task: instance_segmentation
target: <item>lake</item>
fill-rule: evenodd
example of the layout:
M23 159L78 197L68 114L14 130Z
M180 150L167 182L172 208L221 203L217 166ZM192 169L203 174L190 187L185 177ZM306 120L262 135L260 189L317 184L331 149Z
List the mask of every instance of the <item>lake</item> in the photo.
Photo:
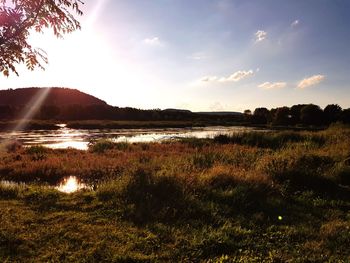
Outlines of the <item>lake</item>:
M12 139L18 140L26 146L39 145L55 149L73 148L83 150L87 150L89 142L99 139L109 139L116 142L127 142L132 143L141 142L145 143L152 142L160 142L165 140L174 139L195 137L196 138L211 138L215 136L223 134L225 135L235 133L254 131L264 131L260 129L249 127L234 126L226 127L220 126L185 128L173 128L151 129L119 129L97 130L85 130L68 128L65 124L57 124L60 128L57 130L40 130L26 131L4 132L0 132L0 141Z

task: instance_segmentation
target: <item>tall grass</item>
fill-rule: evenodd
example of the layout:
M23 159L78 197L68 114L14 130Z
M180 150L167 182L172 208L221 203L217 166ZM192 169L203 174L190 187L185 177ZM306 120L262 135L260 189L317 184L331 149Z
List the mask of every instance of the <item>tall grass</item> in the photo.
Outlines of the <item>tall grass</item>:
M348 212L350 208L350 183L349 179L350 163L350 128L334 126L327 130L318 132L284 132L222 136L215 139L191 139L163 143L137 144L118 144L108 141L98 142L87 151L70 150L52 150L40 147L22 148L0 153L0 179L34 183L25 185L0 185L0 260L14 262L32 261L131 262L345 262L350 256L350 220ZM86 182L91 182L96 186L95 190L78 192L70 195L60 193L53 189L33 184L39 182L54 183L68 176L75 176Z
M218 143L224 144L233 143L237 144L250 146L255 147L277 149L283 147L291 143L299 143L301 142L306 143L310 143L314 144L318 146L322 146L325 142L325 138L318 133L304 132L305 133L299 132L284 131L280 132L253 132L239 133L235 133L231 135L219 135L214 137L214 141Z

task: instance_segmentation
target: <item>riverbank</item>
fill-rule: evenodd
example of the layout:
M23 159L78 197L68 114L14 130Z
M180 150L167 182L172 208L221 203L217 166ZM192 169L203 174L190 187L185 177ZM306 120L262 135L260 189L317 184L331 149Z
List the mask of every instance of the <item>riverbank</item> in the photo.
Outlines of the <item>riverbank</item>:
M197 121L199 120L191 121L120 121L98 120L75 121L51 120L46 121L40 120L15 120L13 121L0 121L0 131L10 131L14 130L16 131L21 130L25 131L32 130L55 130L61 128L56 124L65 124L65 127L73 129L82 129L87 130L98 129L102 130L115 129L143 129L166 128L177 128L200 127L217 126L215 125L224 126L239 126L243 124L235 122L209 121Z
M87 120L75 121L53 120L24 120L0 121L0 131L12 131L49 130L56 130L61 128L60 124L64 124L65 127L73 129L93 130L96 129L100 130L117 129L139 129L186 128L218 126L226 127L233 126L249 127L263 129L283 130L302 131L314 131L327 129L325 126L283 126L261 125L242 122L228 121L219 120L205 120L183 121L122 121L100 120Z
M337 126L321 132L301 132L243 133L230 136L218 136L213 139L185 139L173 142L141 144L113 143L104 140L93 144L88 151L72 150L52 150L41 147L21 148L0 154L0 180L31 182L35 185L0 186L0 257L1 261L25 261L106 262L199 262L284 262L288 261L313 262L345 262L350 256L348 248L350 244L350 180L350 128ZM94 190L86 190L68 195L36 184L56 184L67 176L75 176L83 182L91 185Z
M39 121L33 120L15 120L11 121L0 121L0 131L18 131L22 130L26 131L31 130L56 130L60 128L56 123L58 122L53 121L43 121L37 120Z

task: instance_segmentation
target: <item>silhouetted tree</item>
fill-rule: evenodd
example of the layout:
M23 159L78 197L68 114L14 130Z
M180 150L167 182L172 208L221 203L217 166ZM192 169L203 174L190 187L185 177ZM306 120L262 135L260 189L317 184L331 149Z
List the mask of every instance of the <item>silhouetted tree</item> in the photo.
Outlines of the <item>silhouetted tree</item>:
M301 117L300 115L301 122L302 124L307 125L320 125L324 123L324 116L323 112L318 105L310 104L308 105L304 106L301 111Z
M329 124L336 121L340 120L341 115L342 111L342 109L339 105L335 104L330 104L326 106L324 110L324 115L327 123Z
M301 122L301 111L303 107L308 106L305 104L299 104L297 105L293 105L290 109L290 113L291 117L290 121L292 125L300 124Z
M341 121L347 124L350 124L350 108L343 110L342 114L341 115Z
M289 125L290 123L290 117L291 119L290 113L290 109L287 107L281 107L276 109L273 119L273 124L276 125Z
M246 109L245 111L244 109L244 120L247 122L251 122L252 113L250 109Z
M256 108L254 111L252 119L252 122L256 124L267 124L269 117L270 111L266 108Z
M0 70L5 76L9 76L10 71L18 75L15 65L23 62L30 71L37 67L43 68L43 64L47 62L46 53L40 49L33 48L28 41L30 30L34 30L38 32L42 32L43 28L52 28L55 35L60 38L62 34L69 33L80 28L80 23L74 17L71 12L81 15L80 5L83 3L79 0L0 0Z

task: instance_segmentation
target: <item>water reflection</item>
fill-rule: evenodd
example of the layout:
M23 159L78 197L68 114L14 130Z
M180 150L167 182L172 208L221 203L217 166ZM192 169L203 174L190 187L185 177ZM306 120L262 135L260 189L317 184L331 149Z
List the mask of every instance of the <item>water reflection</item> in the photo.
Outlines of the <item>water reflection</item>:
M54 188L59 191L65 193L73 193L83 189L93 190L93 187L83 183L79 181L77 177L73 176L69 176L69 177L63 179L57 186L49 185L47 186L50 188ZM6 187L10 187L27 186L27 183L21 182L17 182L5 180L0 180L0 186Z
M140 142L146 143L151 142L160 142L166 140L177 138L186 138L190 137L203 138L211 138L217 135L224 134L230 134L240 132L258 131L256 129L248 127L240 127L236 126L232 127L223 127L219 126L191 128L176 128L154 129L122 129L96 130L83 130L67 128L65 124L56 124L60 128L56 130L17 131L12 133L8 132L0 132L0 141L3 140L14 139L19 141L28 146L33 145L40 145L51 148L58 149L74 148L81 150L87 150L90 141L102 138L106 138L118 142L131 142L129 143Z
M65 193L73 193L82 189L87 189L88 187L87 185L82 183L74 176L71 176L66 178L56 187L55 188L59 191Z
M17 183L12 181L4 180L0 180L0 186L9 187L13 187L26 185L23 183Z

